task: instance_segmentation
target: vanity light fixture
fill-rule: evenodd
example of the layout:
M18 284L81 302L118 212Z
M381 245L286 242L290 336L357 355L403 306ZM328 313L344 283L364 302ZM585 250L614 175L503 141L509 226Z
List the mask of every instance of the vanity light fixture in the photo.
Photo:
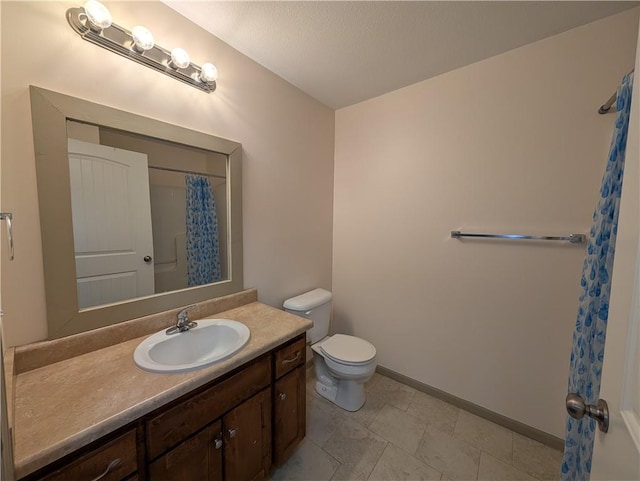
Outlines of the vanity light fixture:
M87 26L93 31L98 33L104 29L110 27L112 24L112 18L108 9L97 0L88 0L84 7L87 19Z
M201 68L200 80L204 82L214 82L217 80L218 74L217 68L211 63L204 63Z
M169 51L156 44L152 33L146 28L140 25L133 27L131 31L112 22L112 18L108 9L97 0L88 0L83 7L69 8L66 14L67 20L73 30L85 40L95 44L190 85L208 93L215 91L218 74L216 67L211 63L204 63L201 67L191 62L188 52L181 48L175 48Z
M169 66L175 69L183 69L187 68L190 64L190 59L188 53L184 49L180 48L174 48L171 52Z
M141 54L148 50L152 49L155 45L154 38L151 32L143 26L139 25L133 27L131 31L133 43L134 50Z

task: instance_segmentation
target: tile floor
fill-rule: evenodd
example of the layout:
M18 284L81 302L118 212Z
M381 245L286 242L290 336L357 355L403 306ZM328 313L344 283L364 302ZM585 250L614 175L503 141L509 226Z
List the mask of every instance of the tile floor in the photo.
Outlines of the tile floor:
M377 373L367 384L367 402L359 411L352 413L343 410L322 398L314 390L315 377L312 369L307 372L307 436L293 456L273 473L270 481L339 481L343 480L398 481L440 480L445 481L557 481L562 453Z

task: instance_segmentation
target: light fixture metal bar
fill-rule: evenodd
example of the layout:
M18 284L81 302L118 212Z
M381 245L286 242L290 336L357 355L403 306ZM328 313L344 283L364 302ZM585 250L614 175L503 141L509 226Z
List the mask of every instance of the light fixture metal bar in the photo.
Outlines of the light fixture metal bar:
M199 79L201 68L193 63L183 69L175 69L169 66L171 56L170 52L158 45L157 45L141 54L132 48L133 42L131 32L125 28L113 23L107 28L98 33L92 30L81 20L80 16L85 14L84 9L80 7L68 9L66 15L69 24L83 39L164 74L181 81L208 93L215 91L217 82L204 82Z

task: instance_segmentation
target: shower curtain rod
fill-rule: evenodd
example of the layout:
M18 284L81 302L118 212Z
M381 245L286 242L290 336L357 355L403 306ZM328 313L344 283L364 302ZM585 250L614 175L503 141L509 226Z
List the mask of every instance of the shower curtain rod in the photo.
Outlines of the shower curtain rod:
M212 177L217 178L226 179L226 176L222 175L212 174L193 171L184 170L164 167L160 167L148 165L149 169L155 169L157 170L173 172L186 174L197 175L208 177Z
M600 114L605 114L609 112L613 104L616 102L617 98L617 92L615 92L603 105L602 104L598 110L599 115ZM627 75L635 71L633 68Z

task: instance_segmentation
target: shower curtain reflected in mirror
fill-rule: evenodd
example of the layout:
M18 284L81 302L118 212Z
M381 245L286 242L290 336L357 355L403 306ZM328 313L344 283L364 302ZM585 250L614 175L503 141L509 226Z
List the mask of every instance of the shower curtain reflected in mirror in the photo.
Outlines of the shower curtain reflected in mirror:
M186 238L187 260L187 276L188 286L197 286L217 282L222 279L220 263L217 216L211 183L207 177L196 175L185 175L186 189Z

